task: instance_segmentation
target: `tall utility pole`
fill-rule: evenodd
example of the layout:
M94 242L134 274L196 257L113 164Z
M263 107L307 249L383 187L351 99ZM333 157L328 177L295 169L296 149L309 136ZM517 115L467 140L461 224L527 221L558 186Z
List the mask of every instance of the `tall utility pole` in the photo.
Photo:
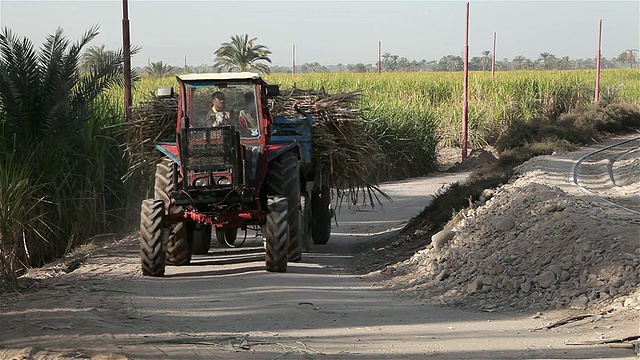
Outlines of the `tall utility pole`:
M378 44L378 65L377 70L379 75L381 72L381 41L379 41Z
M292 77L296 78L295 77L296 71L296 52L295 45L293 45L292 48Z
M600 83L601 61L601 53L602 31L602 19L600 19L599 24L598 45L596 65L596 78L595 93L594 102L598 102L600 98Z
M496 53L496 32L494 32L493 35L493 44L492 63L492 78L494 77L495 71Z
M464 92L463 96L462 123L462 137L461 141L462 153L462 161L466 160L467 156L467 144L468 138L467 134L468 124L468 65L469 43L469 1L466 4L466 22L465 35L464 58L464 79L463 86Z
M123 17L122 24L123 34L124 74L124 112L125 118L130 119L131 117L132 105L131 82L131 64L129 23L128 14L128 0L123 0Z

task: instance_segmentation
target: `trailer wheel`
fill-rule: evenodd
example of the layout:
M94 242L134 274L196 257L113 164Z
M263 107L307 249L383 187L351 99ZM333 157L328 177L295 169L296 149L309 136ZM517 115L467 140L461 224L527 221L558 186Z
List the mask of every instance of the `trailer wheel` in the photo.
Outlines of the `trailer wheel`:
M182 208L172 204L172 200L170 196L171 192L178 187L174 182L174 168L173 163L168 157L163 157L156 166L154 189L154 197L163 201L166 214L176 214L181 212ZM191 260L191 248L185 225L182 221L177 223L169 224L168 228L166 252L166 263L169 265L183 265L188 264ZM178 173L178 182L182 181L181 173Z
M309 252L311 247L312 237L311 233L312 229L311 205L308 193L304 191L300 199L300 205L301 233L301 248L303 252Z
M193 223L187 223L187 234L190 238L190 242L192 245L192 253L198 255L207 254L210 249L211 245L212 225L200 225Z
M312 219L312 238L314 244L326 244L330 238L331 228L331 221L333 217L333 212L330 206L331 202L330 197L330 189L327 187L322 187L321 189L312 191L311 201Z
M268 195L279 196L283 196L287 198L288 206L288 219L289 233L288 256L288 261L300 261L302 257L301 244L300 209L300 179L298 157L296 153L290 152L286 152L269 163L269 170L267 180L267 189Z
M217 241L220 246L227 247L233 247L237 237L238 228L230 228L226 229L222 228L216 228L215 232Z
M166 266L165 261L165 245L163 242L163 234L165 233L163 226L164 205L161 200L153 199L144 199L141 206L140 231L140 250L142 274L148 276L160 277L164 275Z
M288 203L285 197L274 196L267 199L267 208L266 223L263 227L263 235L265 239L266 263L266 270L270 272L285 272L287 268L288 254L289 227L288 222Z

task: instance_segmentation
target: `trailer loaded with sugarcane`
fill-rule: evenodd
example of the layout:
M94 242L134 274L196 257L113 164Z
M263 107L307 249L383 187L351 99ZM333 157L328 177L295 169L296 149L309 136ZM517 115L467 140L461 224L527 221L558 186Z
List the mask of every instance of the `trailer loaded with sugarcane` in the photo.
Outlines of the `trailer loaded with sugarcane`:
M342 94L342 99L335 98L312 99L313 93L282 96L279 86L269 84L256 73L189 74L177 76L178 96L173 96L173 89L169 89L163 96L177 99L177 116L175 123L175 141L158 142L155 147L160 153L156 166L153 198L142 200L140 224L140 249L142 273L147 276L164 276L166 265L187 265L193 254L205 254L209 251L213 232L220 244L233 245L239 230L258 229L263 237L267 272L285 272L289 261L299 261L312 244L326 244L330 237L332 222L335 212L332 207L331 188L336 186L335 168L340 167L340 156L336 156L335 141L320 126L332 122L325 118L333 111L326 110L353 94ZM345 171L359 171L356 164L344 164ZM216 106L215 98L224 100L224 109ZM338 111L346 121L351 116L343 111ZM352 190L355 184L346 184ZM362 156L370 156L363 150Z

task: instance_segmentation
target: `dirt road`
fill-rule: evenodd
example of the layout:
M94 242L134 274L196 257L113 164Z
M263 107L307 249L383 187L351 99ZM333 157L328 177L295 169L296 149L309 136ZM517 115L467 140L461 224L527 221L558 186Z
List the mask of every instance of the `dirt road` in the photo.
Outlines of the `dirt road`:
M138 267L137 239L134 235L93 251L75 271L64 273L60 268L40 269L31 289L20 294L3 294L0 306L0 359L63 359L70 358L121 359L347 359L502 358L632 358L633 351L602 346L566 344L613 335L610 329L565 326L543 332L533 330L562 317L564 313L490 312L463 310L422 303L373 286L373 278L360 276L351 271L353 251L363 243L393 236L402 224L422 210L439 188L469 174L447 174L386 184L381 188L395 200L375 208L343 207L338 214L339 226L334 228L329 245L313 247L300 263L290 263L287 273L265 273L261 241L249 238L241 248L228 250L214 248L208 255L194 256L191 266L169 267L165 278L142 278Z

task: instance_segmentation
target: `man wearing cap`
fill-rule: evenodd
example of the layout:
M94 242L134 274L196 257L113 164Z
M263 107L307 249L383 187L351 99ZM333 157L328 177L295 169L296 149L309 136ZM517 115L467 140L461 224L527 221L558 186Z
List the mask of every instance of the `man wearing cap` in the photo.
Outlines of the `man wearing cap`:
M212 108L208 112L206 116L206 126L210 127L228 125L230 124L230 116L229 112L225 111L225 96L223 92L218 91L212 94Z

